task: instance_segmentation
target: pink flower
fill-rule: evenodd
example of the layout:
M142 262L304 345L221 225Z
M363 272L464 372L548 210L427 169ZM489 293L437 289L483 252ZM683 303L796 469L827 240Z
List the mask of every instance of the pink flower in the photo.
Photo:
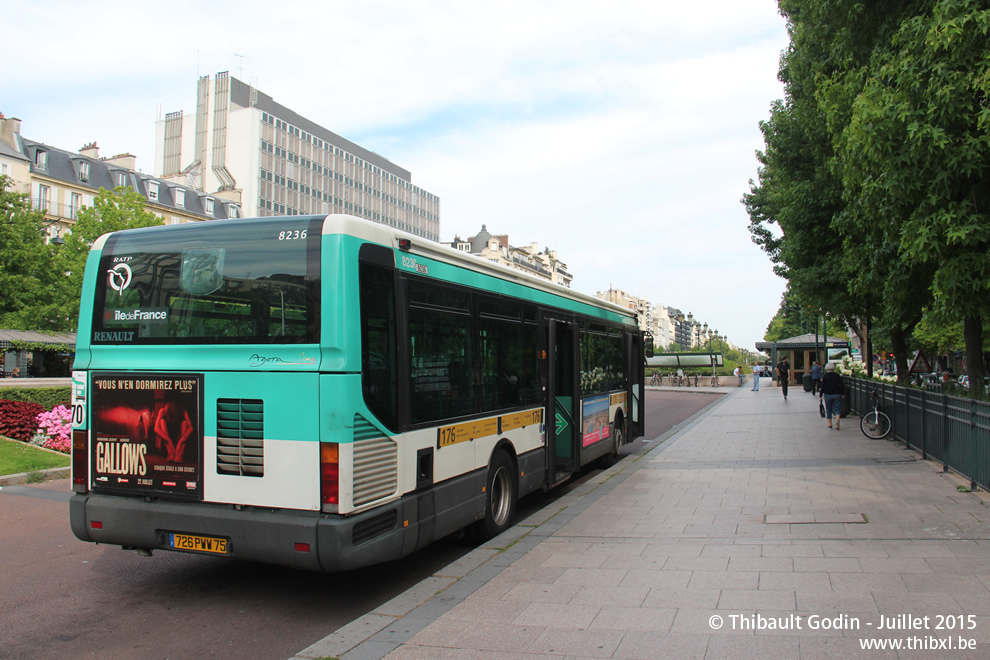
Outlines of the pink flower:
M38 432L48 436L48 440L42 445L48 448L65 453L69 453L71 446L71 411L64 406L60 405L48 412L43 412L37 415L36 420L39 426Z

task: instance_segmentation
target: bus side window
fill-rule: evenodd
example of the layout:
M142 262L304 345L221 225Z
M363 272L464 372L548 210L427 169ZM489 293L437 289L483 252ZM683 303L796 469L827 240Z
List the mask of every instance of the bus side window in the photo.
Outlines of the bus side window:
M420 281L410 280L409 292L410 304L409 312L411 396L412 424L472 414L474 407L474 394L475 378L471 334L470 296L465 292Z
M397 334L395 304L395 289L393 272L389 269L362 263L360 269L361 334L362 342L362 389L365 402L369 409L384 425L393 430L398 428Z

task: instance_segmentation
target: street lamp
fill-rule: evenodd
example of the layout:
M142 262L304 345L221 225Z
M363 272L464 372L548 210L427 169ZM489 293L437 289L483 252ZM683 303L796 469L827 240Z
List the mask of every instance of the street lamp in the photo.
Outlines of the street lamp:
M713 374L712 375L714 379L717 375L717 371L718 355L714 353L711 358ZM713 342L719 338L719 331L716 329L714 329L713 334L709 342L709 346L710 350L714 349Z
M49 243L58 246L64 245L65 241L60 234L62 228L59 220L54 220L42 224L42 229L47 230L52 227L55 226L55 233L54 237L49 237ZM48 234L48 231L43 232Z

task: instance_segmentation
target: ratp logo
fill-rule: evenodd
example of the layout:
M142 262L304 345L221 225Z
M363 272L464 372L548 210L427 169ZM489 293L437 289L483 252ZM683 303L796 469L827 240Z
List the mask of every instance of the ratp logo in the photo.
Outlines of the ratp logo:
M108 275L108 283L110 288L122 295L123 291L130 285L132 278L132 272L129 266L125 263L119 263L114 268L107 271Z

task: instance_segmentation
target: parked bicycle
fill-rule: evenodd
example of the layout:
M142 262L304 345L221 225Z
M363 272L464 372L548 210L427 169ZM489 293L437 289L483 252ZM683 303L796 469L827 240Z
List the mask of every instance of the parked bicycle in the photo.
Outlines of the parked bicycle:
M870 394L873 410L862 416L860 426L863 433L869 438L878 439L886 437L891 431L892 425L890 417L880 410L880 399L875 388Z

